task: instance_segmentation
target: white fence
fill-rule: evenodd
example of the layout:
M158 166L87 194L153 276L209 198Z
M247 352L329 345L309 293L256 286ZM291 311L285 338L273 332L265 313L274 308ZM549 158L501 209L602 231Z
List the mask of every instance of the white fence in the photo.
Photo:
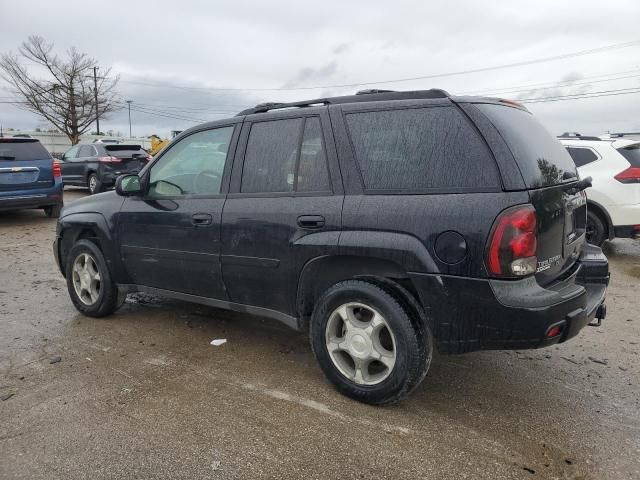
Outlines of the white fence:
M64 134L48 132L24 131L4 131L4 136L10 136L18 134L26 134L38 139L49 152L53 155L61 155L72 146L68 138ZM118 137L108 136L86 135L81 135L80 144L92 143L95 139L115 139L123 143L128 143L140 145L145 149L149 149L151 145L150 140L145 137Z

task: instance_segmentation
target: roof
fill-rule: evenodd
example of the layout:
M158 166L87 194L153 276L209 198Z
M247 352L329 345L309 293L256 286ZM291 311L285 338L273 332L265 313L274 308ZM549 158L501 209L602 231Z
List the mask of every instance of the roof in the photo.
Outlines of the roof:
M398 91L369 89L359 91L354 95L331 97L327 97L286 103L284 102L270 102L258 104L254 107L246 109L236 115L240 116L271 111L281 109L306 107L326 105L377 101L396 100L425 99L442 99L450 97L448 93L441 89L436 89L413 91Z

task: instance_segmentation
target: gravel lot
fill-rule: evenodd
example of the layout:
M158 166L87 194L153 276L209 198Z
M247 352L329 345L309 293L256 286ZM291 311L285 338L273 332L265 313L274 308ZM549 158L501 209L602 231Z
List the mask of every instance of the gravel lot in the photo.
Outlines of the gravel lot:
M113 317L92 320L75 312L50 250L56 223L38 211L0 212L0 453L0 479L142 478L309 478L424 478L453 479L476 478L640 479L640 320L639 311L640 241L617 240L605 246L611 262L612 280L608 295L609 316L600 328L586 328L578 337L563 345L532 351L489 352L436 357L427 378L408 400L394 407L377 408L359 404L338 394L326 383L313 357L306 337L268 320L190 304L136 295ZM67 203L86 194L80 190L66 190ZM225 337L228 343L215 348L209 341Z

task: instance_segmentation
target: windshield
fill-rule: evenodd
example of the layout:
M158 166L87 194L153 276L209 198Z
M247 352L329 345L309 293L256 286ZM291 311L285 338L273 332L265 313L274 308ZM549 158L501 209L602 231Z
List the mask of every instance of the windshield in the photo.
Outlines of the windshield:
M536 188L560 184L565 180L577 177L576 167L571 157L561 144L532 114L517 108L492 104L477 104L476 106L487 116L498 130L508 145L517 163L526 184L528 188Z
M23 161L49 159L51 156L48 151L44 148L40 142L34 139L14 139L6 140L0 139L0 160L8 160Z

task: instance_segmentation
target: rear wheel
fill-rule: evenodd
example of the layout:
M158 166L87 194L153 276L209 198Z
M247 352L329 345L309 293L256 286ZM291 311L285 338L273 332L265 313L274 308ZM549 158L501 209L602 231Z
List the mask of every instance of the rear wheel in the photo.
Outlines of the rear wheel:
M124 301L123 295L119 293L117 286L111 277L102 253L96 244L84 239L78 241L72 248L68 255L65 269L68 291L76 309L87 316L100 317L113 313Z
M378 286L361 280L350 280L333 285L317 302L312 316L310 336L314 353L324 373L340 392L362 402L379 405L395 402L405 397L422 381L430 365L432 350L431 336L428 329L403 301Z
M586 236L587 242L600 247L608 237L607 234L607 227L605 223L599 215L592 211L587 211Z
M44 211L47 216L51 218L58 218L60 215L61 210L62 206L61 204L57 204L57 205L45 207Z
M103 189L102 187L102 183L98 177L96 173L91 173L88 178L88 185L89 193L92 194L100 193Z

